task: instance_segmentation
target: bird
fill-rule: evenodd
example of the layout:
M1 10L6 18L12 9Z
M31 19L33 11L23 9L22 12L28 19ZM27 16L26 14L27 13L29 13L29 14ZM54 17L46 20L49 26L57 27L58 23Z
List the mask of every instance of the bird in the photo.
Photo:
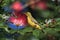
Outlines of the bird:
M30 12L26 12L28 13L25 13L27 17L28 23L31 27L39 29L41 29L41 27L38 22L37 22L35 18L34 19Z

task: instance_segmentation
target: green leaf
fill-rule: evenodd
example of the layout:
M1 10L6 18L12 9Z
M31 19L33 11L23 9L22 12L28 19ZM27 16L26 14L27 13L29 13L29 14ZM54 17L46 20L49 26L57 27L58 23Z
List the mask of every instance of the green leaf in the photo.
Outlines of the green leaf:
M0 23L0 27L3 27L3 23Z
M19 33L23 34L23 35L27 32L31 32L32 30L32 28L27 26L27 27L21 30L19 30Z
M60 31L60 26L57 26L53 29L56 31Z
M9 31L9 33L12 33L10 34L14 33L18 31L12 29L7 31Z
M6 38L0 38L0 40L6 40Z
M55 12L51 12L47 10L45 11L40 11L42 12L38 11L40 16L44 18L53 18L55 14L53 13Z
M21 40L19 39L24 40L31 40L29 39L33 36L31 32L28 32L26 33L20 37L17 38L17 40Z
M54 35L56 35L57 31L57 29L53 28L46 28L45 31L46 32L49 34Z
M37 29L33 31L33 35L36 37L39 37L40 33L40 30L37 30Z
M40 40L37 38L32 36L30 40Z
M54 19L58 22L60 22L60 18L56 18Z
M5 28L4 23L2 22L0 22L0 28Z
M60 25L60 18L55 18L57 24L55 25Z

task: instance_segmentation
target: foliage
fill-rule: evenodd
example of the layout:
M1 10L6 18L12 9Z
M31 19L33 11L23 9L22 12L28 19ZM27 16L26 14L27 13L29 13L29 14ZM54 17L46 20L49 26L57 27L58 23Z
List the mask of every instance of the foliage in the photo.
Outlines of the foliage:
M15 0L3 0L0 2L0 40L48 40L49 39L49 40L60 40L60 15L59 14L60 14L60 5L59 4L56 6L56 3L54 1L50 0L47 2L47 5L48 5L48 10L41 10L38 8L35 9L36 12L36 14L32 13L34 18L35 17L36 19L39 22L39 25L41 25L42 28L42 30L32 28L30 26L27 26L27 27L21 30L13 30L13 29L11 29L6 25L7 17L9 17L12 14L6 11L4 11L4 9L3 10L4 6L10 6L12 2L14 2ZM54 19L55 20L54 25L53 22L51 22L48 24L48 26L46 25L45 21L46 19L48 20L48 19ZM19 35L19 36L16 36L16 35ZM3 15L5 15L4 17ZM37 15L36 17L35 15ZM59 2L60 3L60 2ZM6 17L6 18L5 18ZM52 39L51 39L52 38Z

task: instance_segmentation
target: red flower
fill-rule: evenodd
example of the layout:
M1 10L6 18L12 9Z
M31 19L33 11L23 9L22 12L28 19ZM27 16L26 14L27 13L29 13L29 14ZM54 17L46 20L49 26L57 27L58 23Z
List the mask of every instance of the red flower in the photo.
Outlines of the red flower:
M37 7L43 10L46 10L47 9L47 5L46 2L39 2L38 4L37 2Z
M19 11L23 9L23 8L22 4L18 1L17 1L13 3L11 7L13 7L11 8L17 11Z
M27 19L26 15L22 14L19 14L21 15L16 17L18 18L11 16L9 19L9 21L14 24L19 26L24 25L24 27L27 23Z

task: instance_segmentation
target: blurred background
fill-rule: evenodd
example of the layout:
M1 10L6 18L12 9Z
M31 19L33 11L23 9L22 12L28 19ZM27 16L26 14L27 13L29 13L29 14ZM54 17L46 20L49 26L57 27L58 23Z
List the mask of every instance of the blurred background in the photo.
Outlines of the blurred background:
M0 0L0 40L60 40L60 0ZM14 30L8 27L7 23L9 23L9 22L7 22L8 18L12 15L12 13L14 10L11 9L11 5L12 5L12 3L14 3L15 1L19 1L22 6L21 7L23 6L24 7L24 9L23 8L21 12L25 13L25 12L30 12L34 18L38 21L39 25L41 26L42 30L36 29L29 26L28 26L23 29L20 30ZM28 4L28 6L26 6L25 4ZM25 5L25 6L24 5Z

